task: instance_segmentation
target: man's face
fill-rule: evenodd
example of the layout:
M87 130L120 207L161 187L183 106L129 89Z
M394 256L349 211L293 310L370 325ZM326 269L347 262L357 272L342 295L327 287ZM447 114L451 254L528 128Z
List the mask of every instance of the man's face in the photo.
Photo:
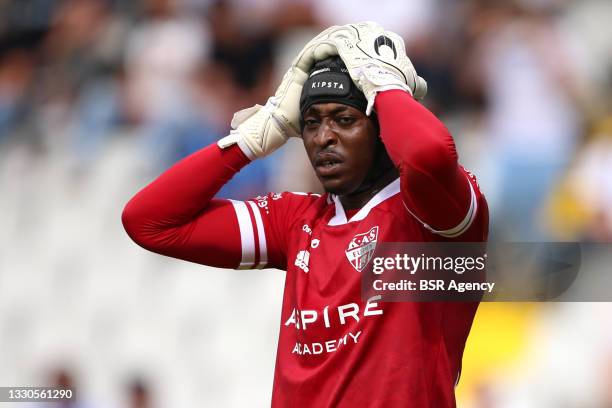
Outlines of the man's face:
M317 176L326 191L340 196L350 194L356 191L363 182L370 171L374 162L377 136L375 125L364 113L353 107L337 103L321 103L312 105L304 114L304 128L302 132L303 142L308 156Z

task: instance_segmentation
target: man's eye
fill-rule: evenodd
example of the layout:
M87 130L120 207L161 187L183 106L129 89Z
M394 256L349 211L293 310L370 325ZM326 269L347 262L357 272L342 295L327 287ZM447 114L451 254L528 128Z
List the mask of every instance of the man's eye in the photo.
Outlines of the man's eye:
M356 119L350 116L342 116L337 119L338 123L342 125L348 125L354 123L355 120Z
M308 119L304 120L305 127L311 127L316 126L319 122L318 120L312 119Z

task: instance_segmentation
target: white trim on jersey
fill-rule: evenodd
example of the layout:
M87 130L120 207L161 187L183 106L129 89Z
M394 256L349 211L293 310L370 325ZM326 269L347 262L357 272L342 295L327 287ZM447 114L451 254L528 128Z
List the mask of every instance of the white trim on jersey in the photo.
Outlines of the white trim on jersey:
M349 220L347 220L345 211L337 195L330 195L331 199L335 205L335 214L327 224L331 226L342 225L350 222L364 220L371 210L380 203L400 192L400 179L398 178L389 184L368 201L368 203L363 207ZM421 220L403 203L407 211L420 223L427 229L433 233L448 238L454 238L464 233L471 225L477 213L477 200L475 192L471 182L467 179L470 187L471 199L470 206L465 217L458 225L453 228L445 230L436 230Z
M307 192L293 191L288 193L302 196L312 196L321 197L321 194L309 192Z
M254 215L256 225L259 244L259 250L260 256L259 263L257 268L261 269L261 268L265 267L268 262L267 257L267 246L264 227L259 207L252 201L248 201Z
M249 213L245 202L233 200L227 200L232 203L237 217L240 231L242 252L240 265L238 269L247 269L252 268L255 263L255 244L253 227Z
M400 180L399 178L388 184L367 202L365 206L360 209L351 219L347 221L346 214L337 195L331 195L335 205L336 213L327 224L331 226L342 225L350 222L359 221L365 219L373 208L382 202L400 192Z
M329 220L328 225L331 226L342 225L347 223L346 215L339 199L336 195L330 195L335 206L335 215Z
M475 192L471 182L467 179L469 186L470 186L471 198L470 206L464 219L455 227L450 229L444 230L436 230L421 220L404 204L407 211L418 221L427 229L433 233L448 238L452 238L457 237L465 232L471 225L474 219L477 212L477 201Z

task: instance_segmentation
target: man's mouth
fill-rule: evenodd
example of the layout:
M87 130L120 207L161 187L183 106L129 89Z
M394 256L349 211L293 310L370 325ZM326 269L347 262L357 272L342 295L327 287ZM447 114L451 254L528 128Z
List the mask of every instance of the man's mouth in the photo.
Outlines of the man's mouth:
M334 175L340 168L343 161L339 155L332 153L327 152L317 155L315 162L315 168L318 174L323 177L328 177Z

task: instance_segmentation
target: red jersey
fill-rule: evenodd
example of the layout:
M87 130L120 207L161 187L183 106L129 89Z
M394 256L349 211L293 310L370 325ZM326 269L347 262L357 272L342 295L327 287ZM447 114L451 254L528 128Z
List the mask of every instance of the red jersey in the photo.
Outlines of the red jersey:
M273 407L455 407L454 386L459 376L462 352L477 307L477 303L384 303L375 298L361 300L361 273L374 247L384 242L416 242L449 241L478 242L486 240L488 227L487 205L473 176L459 165L452 136L440 121L405 92L392 90L377 94L376 103L382 141L401 176L370 199L359 211L346 215L337 196L294 193L271 194L244 202L213 198L219 189L249 161L237 145L223 150L214 144L180 161L133 197L123 211L123 223L129 235L142 247L161 254L217 267L234 268L276 267L287 271L282 310L272 403Z
M462 352L478 305L474 303L441 303L379 302L375 296L367 301L361 299L361 272L374 250L358 251L365 244L371 247L383 242L422 242L452 240L459 236L462 241L484 241L488 225L486 203L472 175L470 179L472 204L464 222L455 230L434 232L409 212L402 201L399 179L390 184L376 195L352 217L347 217L337 196L296 193L270 194L245 202L232 202L239 222L242 241L242 266L247 267L263 267L269 258L283 259L287 271L280 326L272 407L450 407L455 405L454 387L459 375Z

